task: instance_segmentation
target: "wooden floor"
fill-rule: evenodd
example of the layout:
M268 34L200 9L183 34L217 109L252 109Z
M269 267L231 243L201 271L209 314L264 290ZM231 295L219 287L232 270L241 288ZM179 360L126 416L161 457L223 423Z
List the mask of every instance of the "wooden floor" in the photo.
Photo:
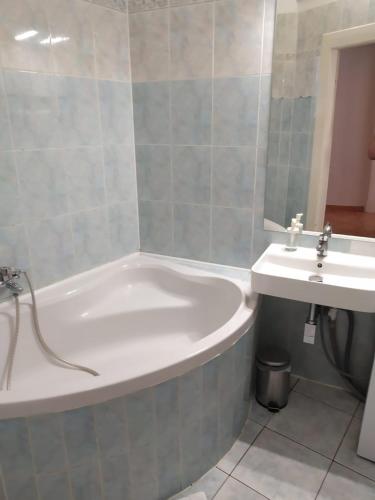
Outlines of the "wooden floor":
M367 213L358 207L346 207L328 206L327 204L325 216L325 222L329 221L333 228L334 233L358 236L371 237L375 237L375 213Z

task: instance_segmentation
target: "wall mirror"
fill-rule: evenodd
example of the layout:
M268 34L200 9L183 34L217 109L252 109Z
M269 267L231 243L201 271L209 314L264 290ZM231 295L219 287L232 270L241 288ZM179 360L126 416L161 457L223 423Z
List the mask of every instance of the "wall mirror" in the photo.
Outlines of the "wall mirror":
M375 238L375 23L354 25L345 21L355 16L356 2L347 2L344 10L343 2L328 0L278 0L277 5L272 70L272 80L265 197L264 228L270 230L285 230L297 212L304 212L305 230L320 231L326 221L333 224L334 233Z

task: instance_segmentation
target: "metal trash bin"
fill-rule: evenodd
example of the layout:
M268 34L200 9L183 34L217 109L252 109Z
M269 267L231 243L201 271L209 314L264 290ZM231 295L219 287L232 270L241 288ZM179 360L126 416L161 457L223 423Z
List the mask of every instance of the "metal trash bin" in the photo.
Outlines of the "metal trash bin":
M287 405L289 392L291 367L290 362L290 356L285 350L273 347L268 347L260 349L256 356L256 400L270 411L274 412L278 411Z

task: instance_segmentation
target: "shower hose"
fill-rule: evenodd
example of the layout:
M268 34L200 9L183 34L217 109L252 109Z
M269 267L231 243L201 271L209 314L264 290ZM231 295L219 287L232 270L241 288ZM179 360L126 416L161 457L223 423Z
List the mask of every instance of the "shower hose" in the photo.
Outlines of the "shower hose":
M94 376L99 376L98 372L90 368L80 365L72 363L62 358L51 349L46 342L41 332L35 294L32 284L27 272L23 270L30 292L32 301L31 308L33 326L35 335L41 348L49 358L66 368L86 372ZM11 343L8 354L5 367L6 379L6 389L10 391L15 354L19 335L20 323L20 311L19 298L17 294L14 295L16 313L15 326L13 340Z
M337 325L336 318L329 314L333 309L328 307L320 306L320 334L323 350L328 361L331 365L341 376L347 383L356 397L361 401L365 401L366 396L365 392L360 386L357 379L351 374L351 352L353 343L354 329L354 315L353 311L342 309L338 309L346 314L348 321L348 327L343 360L341 359L337 336ZM331 354L328 346L327 335L328 335L330 343Z

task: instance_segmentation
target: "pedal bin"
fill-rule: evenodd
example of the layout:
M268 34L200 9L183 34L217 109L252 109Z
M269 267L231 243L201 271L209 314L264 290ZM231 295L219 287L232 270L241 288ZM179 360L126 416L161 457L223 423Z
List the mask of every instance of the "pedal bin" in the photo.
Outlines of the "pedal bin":
M289 392L291 367L289 354L283 349L272 347L268 347L259 350L256 356L256 400L263 406L275 413L287 405Z

